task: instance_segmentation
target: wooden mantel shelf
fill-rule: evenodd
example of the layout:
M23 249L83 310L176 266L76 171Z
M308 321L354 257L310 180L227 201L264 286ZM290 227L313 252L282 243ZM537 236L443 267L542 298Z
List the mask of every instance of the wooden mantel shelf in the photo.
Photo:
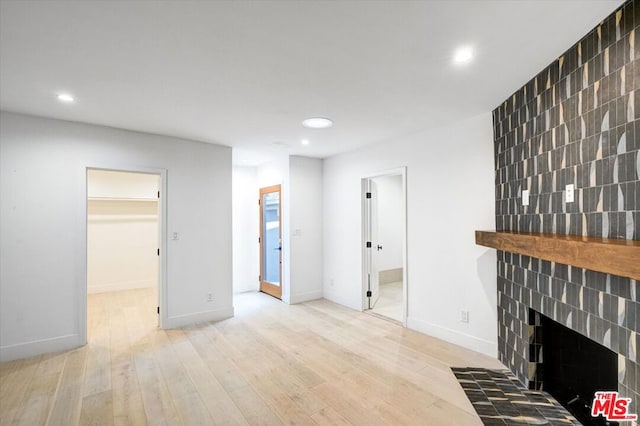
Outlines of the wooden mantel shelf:
M504 251L533 257L624 277L640 280L640 241L564 235L529 233L476 231L476 244Z

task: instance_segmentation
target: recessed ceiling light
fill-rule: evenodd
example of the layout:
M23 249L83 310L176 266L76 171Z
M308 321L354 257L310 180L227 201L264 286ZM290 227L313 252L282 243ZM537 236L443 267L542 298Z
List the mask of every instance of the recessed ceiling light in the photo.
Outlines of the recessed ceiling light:
M306 145L305 146L310 144L309 140L307 139L303 139L301 142L302 145Z
M314 117L303 120L302 125L305 127L313 129L322 129L331 127L333 125L333 121L327 118L321 117Z
M473 56L473 51L471 47L467 46L459 47L455 52L453 59L455 63L460 65L468 63L472 60Z
M63 93L57 95L58 100L65 103L71 103L75 101L75 99L69 94Z

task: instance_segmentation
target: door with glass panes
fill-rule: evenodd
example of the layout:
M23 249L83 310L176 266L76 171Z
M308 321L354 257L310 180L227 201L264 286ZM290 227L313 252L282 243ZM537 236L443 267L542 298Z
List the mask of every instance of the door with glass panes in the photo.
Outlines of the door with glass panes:
M282 259L281 186L277 185L260 189L260 198L259 202L260 208L260 291L277 298L281 298L282 292Z

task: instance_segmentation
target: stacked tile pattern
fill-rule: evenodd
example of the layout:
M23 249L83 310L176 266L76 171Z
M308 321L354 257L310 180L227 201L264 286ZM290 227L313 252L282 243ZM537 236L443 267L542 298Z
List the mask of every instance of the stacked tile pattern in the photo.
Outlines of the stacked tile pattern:
M496 178L496 230L554 233L640 240L640 0L627 2L493 111ZM535 382L536 359L530 357L529 307L619 353L619 393L633 399L632 411L640 412L640 282L625 278L499 251L498 256L498 329L499 358L524 383ZM567 184L575 184L575 202L564 202L563 192ZM530 204L523 207L520 196L523 189L530 190Z
M528 385L529 389L543 389L543 381L544 373L542 365L543 363L543 344L542 327L540 313L532 309L529 309L528 317L529 331L528 337L529 339L529 359L528 357L529 366Z

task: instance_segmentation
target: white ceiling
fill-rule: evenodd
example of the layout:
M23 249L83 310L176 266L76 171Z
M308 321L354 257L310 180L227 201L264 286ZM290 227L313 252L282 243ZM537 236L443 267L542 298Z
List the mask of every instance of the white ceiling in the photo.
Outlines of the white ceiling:
M399 137L493 109L611 13L622 0L456 1L83 1L1 1L0 6L0 107L5 110L181 137L234 147L234 163L255 165L279 152L323 158L371 143ZM473 45L477 55L473 63L461 69L451 64L452 51L461 44ZM333 118L335 126L327 130L307 130L300 125L302 118L319 115ZM61 90L73 94L77 100L72 106L59 103L55 96ZM304 137L310 140L309 147L299 144Z

